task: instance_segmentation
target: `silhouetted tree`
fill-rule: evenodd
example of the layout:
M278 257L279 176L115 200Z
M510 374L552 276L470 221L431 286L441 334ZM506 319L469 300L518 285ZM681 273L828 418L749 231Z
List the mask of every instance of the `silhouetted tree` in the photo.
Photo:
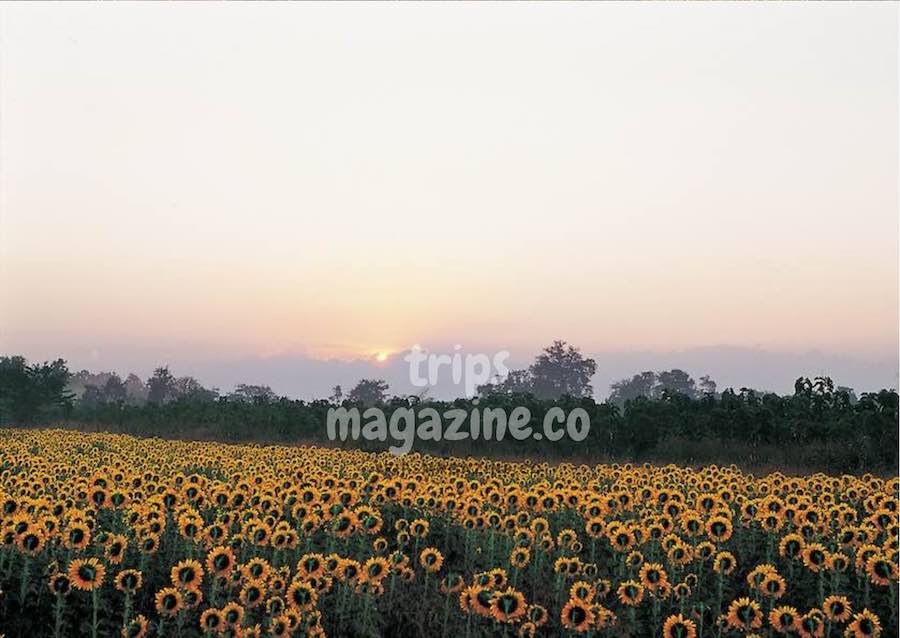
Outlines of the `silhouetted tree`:
M682 370L677 369L657 373L657 383L653 390L655 397L661 397L665 391L670 394L677 393L693 398L697 396L695 381L689 374Z
M102 389L103 399L104 402L119 405L124 404L127 398L127 391L122 379L116 374L112 374L107 380Z
M511 370L506 377L502 379L498 378L492 382L484 385L478 386L477 391L480 396L495 395L533 394L533 381L530 370Z
M386 381L379 379L362 379L358 383L347 395L348 401L366 406L370 406L386 402L389 386Z
M19 356L0 357L0 418L9 419L19 423L29 423L48 414L66 415L72 407L73 394L67 391L67 385L71 375L64 360L58 359L53 362L29 365L24 357Z
M132 405L141 405L147 402L149 392L145 383L135 374L131 372L123 383L126 390L127 402Z
M169 370L167 366L155 368L153 375L147 380L148 392L148 396L147 401L154 405L161 405L169 399L173 397L175 389L175 379Z
M229 400L260 405L276 401L278 397L274 391L268 385L260 385L238 384L233 391L228 396Z
M623 379L611 385L610 402L619 406L623 406L628 401L634 400L639 397L649 397L653 396L655 387L657 382L657 374L652 371L646 371L635 375L630 379Z
M196 402L211 402L217 400L219 392L215 389L206 389L196 378L189 376L176 378L173 384L172 394L174 399Z
M708 375L704 375L700 377L698 385L699 390L701 394L715 396L717 393L717 383Z
M593 389L590 382L596 371L596 364L594 360L583 356L578 349L560 340L556 340L539 355L529 369L534 397L540 398L558 398L564 396L580 398L593 396Z

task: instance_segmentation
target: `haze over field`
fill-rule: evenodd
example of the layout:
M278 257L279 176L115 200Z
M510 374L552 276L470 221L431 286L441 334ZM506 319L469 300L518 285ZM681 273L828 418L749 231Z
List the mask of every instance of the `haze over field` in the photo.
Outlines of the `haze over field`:
M223 5L141 5L131 10L102 5L2 5L0 18L0 351L37 360L64 356L71 367L149 374L157 363L226 389L239 382L262 383L293 397L325 396L333 385L380 374L401 392L407 371L398 354L418 342L434 351L511 352L513 365L523 365L553 339L564 338L597 360L596 394L604 396L610 382L642 370L678 367L729 385L788 391L797 375L830 374L837 382L864 390L898 385L898 125L897 4L636 6L528 4L511 13L501 5Z

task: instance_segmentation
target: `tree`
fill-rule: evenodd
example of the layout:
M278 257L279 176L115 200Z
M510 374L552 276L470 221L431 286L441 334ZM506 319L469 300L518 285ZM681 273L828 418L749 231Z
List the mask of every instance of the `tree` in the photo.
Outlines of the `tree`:
M49 416L62 413L66 414L71 410L73 395L66 389L71 375L64 360L60 359L50 362L29 365L23 356L12 357L0 357L0 417L9 418L19 423L29 423L42 416Z
M653 388L654 396L659 397L663 396L664 391L670 394L676 393L684 395L691 398L697 398L697 392L694 379L685 371L677 369L657 373L657 385Z
M717 383L708 375L704 375L700 377L698 386L701 393L705 395L710 395L715 396L717 393Z
M104 403L101 389L92 384L87 384L84 388L78 402L79 406L88 409L94 409L100 406Z
M123 384L126 391L127 402L132 405L141 405L147 402L148 396L148 389L145 383L135 374L131 372L126 379Z
M109 405L123 405L127 398L127 392L124 384L119 376L114 373L103 373L96 375L91 375L85 371L81 371L78 375L77 383L70 383L70 388L77 388L79 383L83 383L79 400L79 406L87 408L94 408ZM98 382L105 378L103 383Z
M567 396L578 398L592 396L593 390L590 381L596 371L596 364L594 360L583 356L578 349L560 340L556 340L540 354L529 368L534 396L540 398L556 398Z
M103 401L106 403L120 405L124 404L127 398L127 391L125 386L120 377L116 374L112 374L107 380L102 389Z
M238 384L235 388L233 392L228 395L229 400L245 403L251 403L257 405L264 405L276 401L278 397L274 391L267 385Z
M646 371L636 374L630 379L623 379L610 385L611 393L609 398L609 402L620 406L639 397L650 397L654 396L654 389L657 383L657 374L652 371Z
M843 396L848 405L854 405L858 402L858 398L855 391L852 387L844 386L837 386L835 393Z
M352 403L357 403L366 406L370 406L386 402L389 386L386 381L379 379L362 379L358 383L347 395L347 399Z
M175 388L175 379L169 370L167 366L155 368L153 375L147 380L148 392L147 402L156 405L161 405L169 399L173 397Z
M478 386L477 391L480 396L495 395L533 394L533 381L530 370L525 370L512 370L503 378L496 378L491 382L484 385Z
M329 398L329 402L336 404L340 404L343 398L343 391L341 385L337 385L333 387L331 396Z
M218 391L213 389L206 389L196 378L189 376L176 378L173 385L173 392L174 398L197 402L210 402L215 400L218 396Z

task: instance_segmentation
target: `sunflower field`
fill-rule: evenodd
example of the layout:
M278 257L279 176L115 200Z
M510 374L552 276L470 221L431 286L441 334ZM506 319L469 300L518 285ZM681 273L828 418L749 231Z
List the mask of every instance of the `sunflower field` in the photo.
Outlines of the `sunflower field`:
M898 479L872 476L752 476L733 467L704 467L550 464L378 453L311 447L231 445L52 430L3 429L0 462L1 543L0 553L0 631L8 638L54 636L207 636L438 636L445 638L488 636L620 636L680 638L773 636L834 637L898 636Z

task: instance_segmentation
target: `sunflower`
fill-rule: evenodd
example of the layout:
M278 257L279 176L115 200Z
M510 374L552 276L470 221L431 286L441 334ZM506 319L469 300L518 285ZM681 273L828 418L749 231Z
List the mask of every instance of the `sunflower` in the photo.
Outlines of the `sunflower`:
M200 628L204 633L219 632L223 627L224 621L220 610L212 608L206 610L201 614L199 622Z
M761 584L760 590L764 595L773 599L777 599L784 595L787 588L786 581L781 576L774 572L766 574Z
M870 557L879 553L880 549L876 546L869 543L863 543L857 549L855 559L855 566L858 572L865 572L867 563Z
M691 547L680 542L670 548L667 553L667 558L669 562L675 565L683 566L689 564L693 559L693 553Z
M423 519L415 519L410 525L409 529L412 535L418 538L424 538L428 535L430 527L429 522Z
M269 635L278 638L290 636L292 632L291 623L289 617L282 614L272 619L269 626Z
M410 561L409 557L401 551L394 551L388 558L393 570L399 573L400 570L408 565ZM326 563L326 571L332 572L333 570L328 569L328 563Z
M307 581L295 581L289 587L287 593L287 602L291 607L302 611L315 609L318 599L318 594L315 588Z
M126 551L128 546L128 539L125 535L115 534L108 537L105 545L104 556L107 563L111 565L118 565L124 560Z
M61 573L56 573L50 579L48 585L51 592L58 596L66 596L71 590L71 581L68 575Z
M536 634L537 626L532 622L528 621L521 624L518 629L516 633L516 638L534 638Z
M459 593L458 600L458 604L462 612L468 614L474 612L474 594L475 586L464 587Z
M200 563L195 560L182 560L170 569L170 579L173 585L188 589L197 589L201 586L203 577L203 569Z
M320 576L325 573L325 558L322 554L316 553L308 553L301 557L297 564L298 577L303 578L311 578Z
M878 638L881 634L882 630L880 621L878 617L867 609L863 609L862 611L854 615L853 620L849 625L847 629L847 633L854 638Z
M383 537L378 537L373 540L372 546L375 552L380 554L386 551L388 547L388 541Z
M486 617L490 617L491 613L491 606L494 594L493 590L484 586L472 586L463 591L468 594L469 609L482 616Z
M240 592L239 599L246 609L251 609L257 607L264 599L266 592L266 585L264 580L258 579L252 579L245 583Z
M596 590L593 585L585 581L576 581L571 587L569 591L570 598L574 600L578 600L587 604L592 604L596 596Z
M222 608L221 613L224 623L227 627L240 628L244 615L244 609L238 602L230 602Z
M708 541L703 541L694 548L694 555L704 561L705 561L713 557L716 552L716 546L712 543Z
M271 617L276 617L282 614L285 608L284 600L276 595L268 599L265 606L266 614Z
M515 622L520 618L525 615L527 609L524 595L511 587L505 590L496 592L491 601L491 616L498 622L510 623Z
M148 629L148 620L142 615L138 615L130 620L122 627L121 632L122 638L143 638L147 635Z
M160 590L155 597L155 607L158 613L163 616L174 617L183 608L184 604L182 593L177 589L173 587L167 587Z
M694 512L686 512L681 518L680 522L682 530L686 535L694 537L700 535L703 530L703 521L700 515Z
M97 558L89 558L87 559L76 559L71 562L68 569L68 576L73 586L77 589L85 591L91 591L101 586L105 575L105 567Z
M873 584L881 586L886 586L890 585L892 580L897 580L897 565L880 554L873 554L866 562L866 566L865 570L869 579Z
M826 569L829 563L829 553L823 545L815 543L805 545L801 551L801 557L805 566L811 571L818 572L823 569Z
M16 544L20 551L31 556L36 556L41 553L44 547L46 538L44 531L39 528L31 528L16 537Z
M355 593L359 595L368 596L376 598L382 595L385 591L384 586L381 581L358 580L353 588Z
M805 541L801 535L793 533L785 535L780 541L778 551L780 556L791 559L799 557L805 543Z
M752 600L746 597L737 599L730 604L726 616L726 622L730 628L742 630L750 630L759 628L762 624L762 616L759 604Z
M554 563L554 572L558 574L567 574L569 570L570 559L563 557L559 557Z
M606 527L604 518L601 516L596 516L591 518L586 522L585 531L588 537L593 539L597 539L603 536Z
M850 619L852 612L852 608L848 599L843 596L832 595L826 598L823 603L822 608L825 615L831 622L843 623Z
M775 631L781 633L796 632L799 628L799 613L796 608L789 606L783 606L772 609L768 616L770 624Z
M526 568L530 560L531 554L529 549L525 547L515 547L510 554L509 562L511 566L520 569Z
M354 513L350 511L347 511L342 513L332 520L331 525L331 530L333 534L339 538L346 538L353 534L358 525L358 521Z
M565 548L569 548L577 539L577 533L572 529L567 528L560 531L557 536L557 541L558 545Z
M115 579L115 585L116 589L124 593L134 595L142 586L142 572L132 569L126 569L118 573Z
M357 560L350 559L341 559L334 574L337 579L344 582L353 582L359 577L362 567Z
M594 617L593 613L588 605L582 601L570 599L561 610L561 623L564 628L580 633L588 632L591 629L594 622Z
M464 578L460 574L450 573L441 580L440 591L445 594L450 594L460 592L465 586Z
M630 551L633 547L636 541L633 531L624 527L618 527L615 531L609 538L612 545L615 550L624 553Z
M592 611L595 617L595 628L603 630L616 624L617 618L614 612L599 604L592 607Z
M718 543L723 543L729 540L733 532L733 525L729 518L720 515L712 517L708 520L705 527L708 537L712 540Z
M813 609L799 619L797 627L801 638L822 638L824 635L824 615L819 609Z
M617 591L617 596L622 604L630 606L636 606L640 604L643 599L644 593L644 588L640 582L632 580L628 580L621 583Z
M725 575L729 575L733 572L737 565L737 562L733 554L727 552L721 552L716 555L713 561L713 568L715 572Z
M691 620L685 618L680 614L668 616L663 626L663 638L696 638L697 634L696 624Z
M267 580L271 571L271 567L266 559L256 557L241 566L240 570L243 576L250 580Z
M234 569L236 562L233 551L230 547L218 546L209 552L206 561L206 566L209 573L216 575L227 575Z
M150 533L149 533L139 539L139 548L141 552L146 555L151 555L156 553L159 548L159 535Z
M337 573L341 565L342 558L336 553L332 553L325 557L324 570L327 574L334 575Z
M70 549L83 549L89 545L91 540L91 532L89 527L85 524L81 522L74 522L67 529L65 535L65 546Z
M677 584L674 588L674 595L679 599L683 600L688 598L691 596L692 592L691 586L686 582L682 582Z
M667 573L660 563L647 563L642 566L639 573L640 580L644 588L654 593L661 589L665 589L668 583Z
M390 572L390 563L384 557L376 556L368 559L362 566L362 580L368 582L377 583L384 579Z
M546 608L541 605L533 604L528 607L527 614L527 619L537 627L545 625L549 619L549 613Z
M420 563L427 572L435 573L439 571L444 561L443 555L436 548L425 548L420 555Z

